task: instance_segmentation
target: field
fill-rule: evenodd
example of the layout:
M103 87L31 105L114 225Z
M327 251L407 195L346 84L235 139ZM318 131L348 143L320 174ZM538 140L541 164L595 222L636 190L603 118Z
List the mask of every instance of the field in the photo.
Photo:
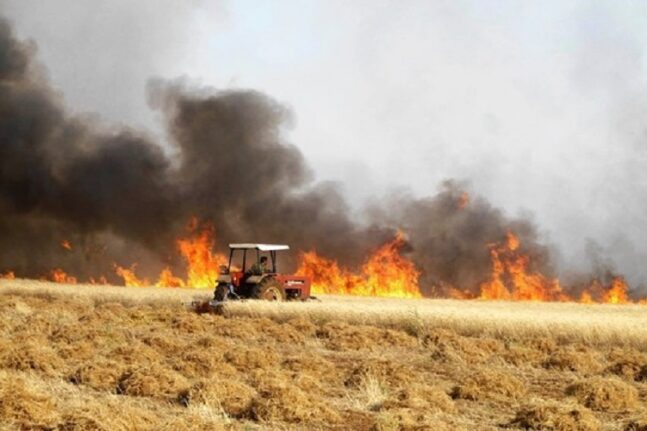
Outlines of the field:
M196 313L185 304L208 297L210 292L183 289L129 288L54 284L20 280L0 280L0 429L126 430L261 429L452 430L456 429L647 430L647 307L638 305L591 305L564 303L523 303L449 300L406 300L347 297L324 297L309 303L272 303L252 301L229 304L222 314Z

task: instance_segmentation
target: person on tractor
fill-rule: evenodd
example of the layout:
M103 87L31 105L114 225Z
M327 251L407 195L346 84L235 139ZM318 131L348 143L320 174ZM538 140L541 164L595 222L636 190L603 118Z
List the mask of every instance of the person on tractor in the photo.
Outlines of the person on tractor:
M251 268L251 271L252 275L262 275L269 272L268 265L267 267L267 262L268 260L266 256L262 256L259 261L260 262L255 263Z

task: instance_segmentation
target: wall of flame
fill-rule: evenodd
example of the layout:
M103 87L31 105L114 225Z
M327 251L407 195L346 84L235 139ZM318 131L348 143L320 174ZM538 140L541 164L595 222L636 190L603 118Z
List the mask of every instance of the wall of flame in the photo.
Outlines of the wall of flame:
M562 288L559 280L533 271L529 256L523 253L519 238L512 231L500 242L484 246L489 249L491 261L490 277L479 285L478 295L456 285L446 290L449 297L463 299L505 300L518 301L575 301L583 303L604 303L617 304L636 303L647 304L647 299L631 300L628 286L622 276L616 276L606 285L599 280L594 280L576 296L567 294ZM313 282L313 294L324 294L416 298L422 297L419 285L421 270L403 254L403 249L407 242L405 233L399 231L395 237L372 252L357 271L342 267L336 260L321 256L314 250L300 252L297 274L310 277ZM214 253L216 238L213 226L200 224L197 219L192 219L187 226L187 235L176 240L176 252L182 256L186 268L184 277L174 274L169 267L163 268L156 281L138 277L137 272L137 262L125 268L114 263L114 272L127 287L154 286L162 288L213 288L220 266L227 263L227 259L223 254ZM76 284L79 279L60 268L55 268L41 278L59 283ZM87 280L90 284L108 284L105 275ZM70 252L74 246L67 240L61 240L61 248ZM11 279L17 277L13 271L6 271L0 278Z

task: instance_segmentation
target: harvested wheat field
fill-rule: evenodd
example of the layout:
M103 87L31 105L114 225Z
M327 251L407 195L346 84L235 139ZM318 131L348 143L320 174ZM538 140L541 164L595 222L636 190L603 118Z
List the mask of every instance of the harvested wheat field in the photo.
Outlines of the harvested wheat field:
M250 301L228 305L222 315L193 312L185 303L209 296L209 292L184 289L124 288L101 286L69 286L22 280L1 280L0 285L0 429L127 430L258 429L451 430L455 429L620 430L646 430L647 420L647 307L638 305L600 305L325 297L309 303L273 303Z

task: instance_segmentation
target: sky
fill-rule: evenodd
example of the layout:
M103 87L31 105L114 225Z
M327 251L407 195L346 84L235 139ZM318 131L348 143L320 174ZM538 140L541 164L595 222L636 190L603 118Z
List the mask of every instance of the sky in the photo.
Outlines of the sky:
M647 3L635 1L336 1L288 0L277 2L182 0L0 0L0 12L13 22L19 37L32 39L38 47L38 57L69 109L78 114L96 117L96 121L146 130L164 145L166 138L160 115L149 107L146 90L150 79L183 80L193 85L222 89L251 88L265 92L292 110L292 120L285 125L285 137L301 149L319 180L338 181L360 216L362 204L391 193L410 193L416 196L433 195L444 178L466 181L471 192L482 195L511 215L527 215L537 224L545 240L561 251L563 266L585 266L598 255L610 261L634 283L646 283L647 222Z

